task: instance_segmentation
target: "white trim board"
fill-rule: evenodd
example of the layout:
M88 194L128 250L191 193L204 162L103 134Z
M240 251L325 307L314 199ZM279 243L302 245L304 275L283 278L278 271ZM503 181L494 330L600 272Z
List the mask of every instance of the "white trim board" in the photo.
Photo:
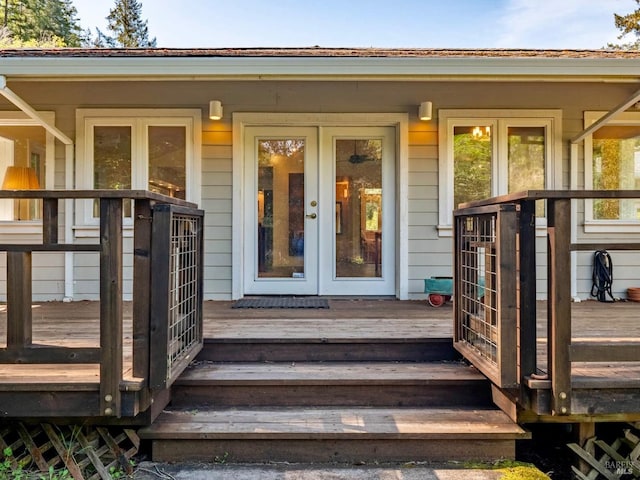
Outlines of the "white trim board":
M136 79L187 79L191 80L210 79L252 79L261 80L300 79L337 79L403 81L446 80L457 81L524 81L550 79L554 81L594 81L613 78L619 82L637 82L640 71L637 58L561 58L491 57L488 49L489 54L475 57L454 56L450 57L289 57L285 56L259 57L217 57L213 56L191 57L144 56L132 57L40 57L20 56L3 58L3 73L9 80L26 79L54 81L61 80L81 81L105 79L129 81Z

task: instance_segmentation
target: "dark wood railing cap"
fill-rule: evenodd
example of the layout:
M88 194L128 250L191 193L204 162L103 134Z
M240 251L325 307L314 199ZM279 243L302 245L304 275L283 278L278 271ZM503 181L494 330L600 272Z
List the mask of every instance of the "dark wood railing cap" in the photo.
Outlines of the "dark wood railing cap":
M523 201L530 201L550 199L554 200L565 199L629 199L640 198L640 190L527 190L510 194L497 196L481 200L463 203L458 206L459 209L505 203L515 203Z
M98 198L117 199L149 200L161 203L172 204L194 208L198 208L196 204L184 200L145 190L127 190L105 189L81 190L57 190L0 190L0 199L39 199L94 199Z

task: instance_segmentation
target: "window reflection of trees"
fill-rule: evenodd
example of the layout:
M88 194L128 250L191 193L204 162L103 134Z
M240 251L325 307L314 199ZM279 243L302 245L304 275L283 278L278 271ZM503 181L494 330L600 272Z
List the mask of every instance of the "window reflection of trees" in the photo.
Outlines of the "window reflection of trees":
M592 169L593 175L593 188L606 190L621 189L640 189L640 142L639 127L627 126L617 127L604 127L594 133ZM599 220L640 220L640 207L636 200L596 199L593 203L593 218Z

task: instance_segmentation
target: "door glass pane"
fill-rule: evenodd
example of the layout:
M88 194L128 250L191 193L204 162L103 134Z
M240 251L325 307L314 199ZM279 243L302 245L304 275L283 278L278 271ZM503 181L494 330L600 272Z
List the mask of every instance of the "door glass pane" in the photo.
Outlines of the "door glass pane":
M304 139L260 139L258 143L258 174L257 195L258 207L257 223L258 249L257 253L258 263L258 278L304 278L304 228L305 214L304 177L305 143Z
M454 127L454 209L461 203L487 198L491 197L492 155L492 132L490 126L476 126L466 127Z
M640 189L640 127L634 126L604 126L593 133L593 189L614 190ZM640 220L640 199L625 199L621 200L609 199L598 199L593 201L593 218L600 220Z
M512 193L532 189L545 189L545 127L508 127L508 192ZM536 205L536 216L544 216L544 201L539 201Z
M149 170L149 190L176 198L185 199L186 183L186 130L184 126L150 126L148 132Z
M336 174L335 199L335 255L336 277L382 277L382 268L381 264L383 243L382 232L383 213L382 208L382 139L338 139L335 143Z
M95 126L94 131L94 149L93 153L94 167L94 189L131 189L132 135L130 126ZM130 200L125 200L123 207L125 216L131 217L131 204ZM99 217L99 203L94 201L94 216Z

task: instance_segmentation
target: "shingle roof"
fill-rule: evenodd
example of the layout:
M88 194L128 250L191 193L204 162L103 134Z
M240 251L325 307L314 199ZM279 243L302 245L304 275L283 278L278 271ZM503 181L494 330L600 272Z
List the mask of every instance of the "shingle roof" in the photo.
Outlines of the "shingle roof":
M86 58L167 57L310 57L381 58L524 58L609 59L640 59L640 51L630 50L586 50L568 49L546 50L524 49L438 49L416 48L389 49L385 48L333 48L311 47L309 48L246 48L192 49L168 48L102 49L69 48L59 49L10 49L0 50L0 57L65 57Z

